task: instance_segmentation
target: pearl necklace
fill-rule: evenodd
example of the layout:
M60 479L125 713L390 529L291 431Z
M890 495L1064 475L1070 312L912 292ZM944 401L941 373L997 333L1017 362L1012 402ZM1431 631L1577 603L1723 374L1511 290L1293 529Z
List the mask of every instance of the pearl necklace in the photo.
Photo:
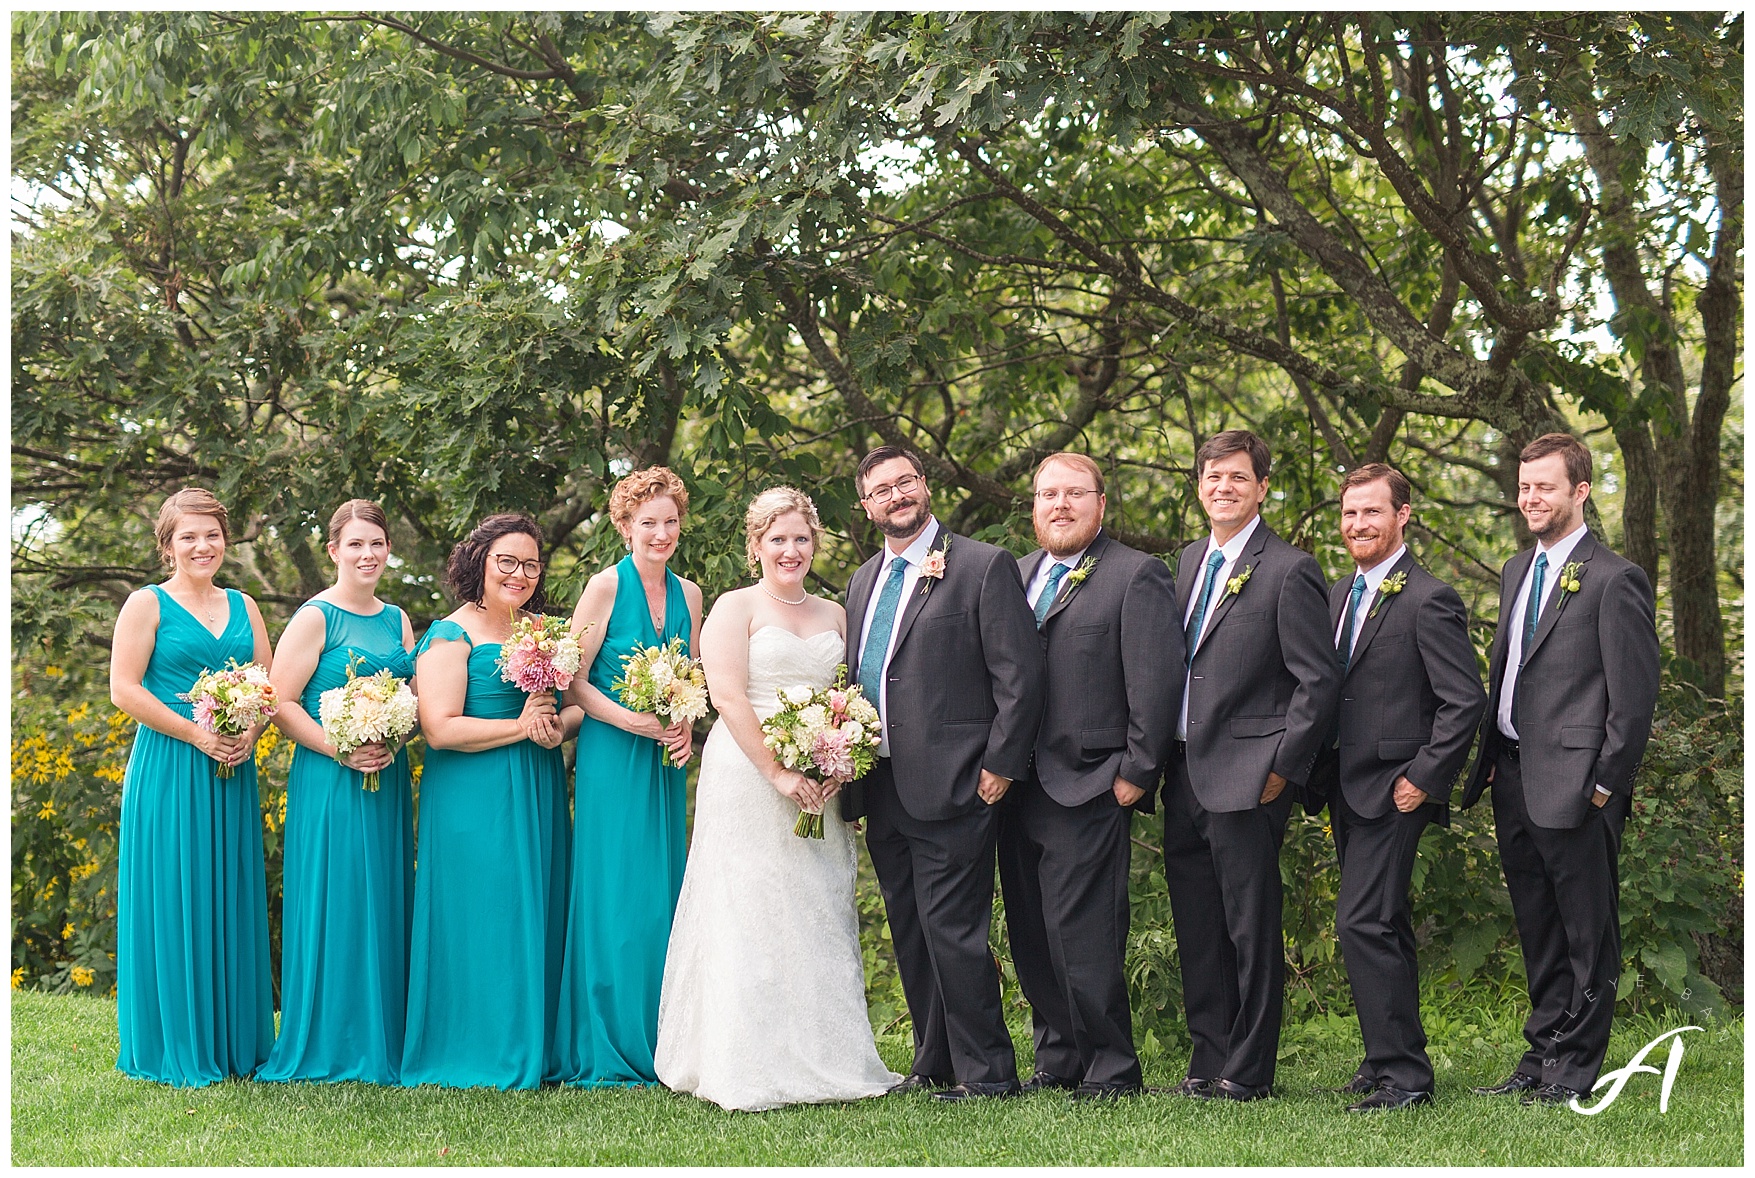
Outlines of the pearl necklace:
M802 605L809 597L808 591L795 600L789 600L781 597L769 590L763 581L758 581L757 586L763 592L775 601L791 606Z

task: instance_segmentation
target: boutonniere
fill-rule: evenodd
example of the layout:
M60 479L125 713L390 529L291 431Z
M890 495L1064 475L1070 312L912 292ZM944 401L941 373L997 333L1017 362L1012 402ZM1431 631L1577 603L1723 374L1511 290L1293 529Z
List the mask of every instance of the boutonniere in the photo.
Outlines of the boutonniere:
M932 582L943 579L946 567L946 554L950 546L950 537L947 536L941 548L929 552L922 563L920 576L922 580L921 594L924 595L930 591Z
M1225 593L1221 596L1219 604L1223 603L1226 599L1238 595L1249 580L1253 571L1253 564L1244 568L1241 572L1229 579L1226 583Z
M1065 575L1064 583L1068 591L1075 588L1088 578L1095 567L1097 562L1094 556L1086 556L1077 568Z
M1556 603L1557 607L1569 594L1578 592L1580 588L1580 578L1585 570L1580 562L1567 562L1560 570L1558 582L1560 593Z
M1375 617L1387 598L1400 593L1405 589L1407 581L1407 573L1403 571L1393 574L1385 579L1379 587L1377 599L1367 616L1369 618Z

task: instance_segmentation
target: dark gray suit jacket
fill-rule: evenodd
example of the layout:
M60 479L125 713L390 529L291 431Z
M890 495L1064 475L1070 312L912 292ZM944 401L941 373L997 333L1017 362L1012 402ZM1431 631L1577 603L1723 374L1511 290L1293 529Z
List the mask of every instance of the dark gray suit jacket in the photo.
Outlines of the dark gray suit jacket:
M1117 774L1147 793L1134 807L1148 813L1167 762L1181 701L1182 677L1164 674L1164 667L1182 665L1183 636L1175 610L1175 585L1165 562L1116 541L1100 530L1080 563L1091 562L1091 572L1075 586L1063 583L1040 631L1047 664L1045 711L1036 744L1036 774L1046 793L1062 805L1075 807L1111 791ZM1025 590L1048 555L1041 548L1018 560Z
M1003 549L948 532L941 524L932 549L947 551L943 579L921 577L901 606L887 684L887 734L898 797L909 814L926 821L954 818L985 805L976 794L981 768L1014 780L1026 774L1042 711L1044 667L1042 649L1013 556ZM880 572L888 563L888 549L883 548L856 571L849 584L846 658L850 682L857 682L865 613ZM842 809L847 819L864 813L862 791L852 790Z
M1590 813L1595 785L1626 796L1649 738L1660 674L1652 589L1643 571L1586 533L1570 557L1581 566L1578 591L1561 597L1559 569L1549 569L1543 610L1517 682L1517 726L1526 803L1532 821L1548 829L1572 829L1582 824ZM1466 809L1480 797L1501 742L1497 716L1511 627L1523 621L1513 617L1518 590L1535 557L1533 548L1516 554L1503 569L1498 626L1490 657L1488 706L1482 725L1481 749L1461 804Z
M1362 817L1376 819L1392 811L1395 779L1403 775L1442 806L1437 821L1447 826L1450 789L1466 764L1486 702L1475 654L1468 632L1466 608L1454 589L1426 572L1408 551L1392 568L1388 577L1406 573L1406 585L1399 593L1378 597L1359 624L1353 657L1345 673L1339 716L1339 777L1348 806ZM1351 576L1338 581L1330 590L1330 635L1338 631L1352 588Z
M1338 703L1341 674L1330 630L1324 580L1314 558L1282 540L1261 521L1233 568L1232 578L1251 570L1240 592L1231 595L1223 584L1214 593L1225 594L1210 611L1194 656L1188 691L1187 765L1192 788L1202 807L1213 812L1238 812L1257 806L1270 770L1300 788L1307 779L1317 752L1332 729ZM1179 624L1202 580L1206 538L1185 546L1178 561L1176 618ZM1164 674L1181 675L1180 666L1164 666Z

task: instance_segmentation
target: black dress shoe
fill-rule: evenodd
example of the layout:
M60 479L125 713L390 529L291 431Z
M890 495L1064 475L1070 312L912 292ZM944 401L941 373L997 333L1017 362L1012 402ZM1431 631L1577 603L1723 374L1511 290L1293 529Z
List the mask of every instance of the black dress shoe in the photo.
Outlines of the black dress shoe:
M1213 1082L1206 1092L1207 1099L1220 1099L1241 1102L1254 1101L1271 1097L1271 1085L1256 1087L1239 1084L1226 1079L1220 1079Z
M1166 1090L1169 1094L1187 1097L1203 1098L1207 1095L1207 1091L1213 1081L1209 1079L1189 1076L1177 1085Z
M1048 1090L1069 1090L1076 1089L1081 1086L1077 1080L1061 1077L1046 1071L1038 1070L1031 1077L1021 1085L1021 1092L1026 1093Z
M1403 1090L1387 1085L1381 1085L1363 1099L1349 1106L1347 1112L1368 1112L1387 1109L1397 1109L1432 1103L1433 1095L1430 1090L1418 1091Z
M1015 1097L1021 1094L1021 1086L1016 1080L997 1083L964 1082L932 1095L935 1099L948 1102L956 1102L980 1097L999 1098Z
M954 1079L943 1079L918 1073L911 1073L901 1081L889 1088L886 1094L898 1094L919 1091L930 1092L949 1087L954 1083Z
M1137 1083L1118 1082L1102 1084L1082 1083L1075 1088L1072 1099L1076 1102L1111 1100L1142 1095L1145 1091L1144 1085Z
M1550 1105L1563 1105L1574 1099L1582 1098L1585 1094L1581 1091L1556 1083L1551 1083L1534 1087L1520 1098L1520 1103L1527 1105L1545 1104Z
M1322 1088L1317 1091L1348 1095L1365 1096L1377 1088L1377 1080L1361 1072L1355 1073L1347 1083L1338 1087Z
M1503 1095L1521 1093L1541 1086L1540 1079L1515 1070L1507 1079L1498 1085L1473 1087L1472 1092L1482 1095Z

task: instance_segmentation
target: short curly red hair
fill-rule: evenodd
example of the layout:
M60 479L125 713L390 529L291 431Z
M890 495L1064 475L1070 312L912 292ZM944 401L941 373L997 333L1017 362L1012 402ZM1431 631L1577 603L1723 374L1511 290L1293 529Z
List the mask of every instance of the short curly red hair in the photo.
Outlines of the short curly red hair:
M682 479L666 466L654 466L630 474L619 481L614 488L610 497L608 510L612 521L619 531L627 531L634 513L642 504L660 497L669 496L675 501L679 515L686 515L688 504L688 493Z

